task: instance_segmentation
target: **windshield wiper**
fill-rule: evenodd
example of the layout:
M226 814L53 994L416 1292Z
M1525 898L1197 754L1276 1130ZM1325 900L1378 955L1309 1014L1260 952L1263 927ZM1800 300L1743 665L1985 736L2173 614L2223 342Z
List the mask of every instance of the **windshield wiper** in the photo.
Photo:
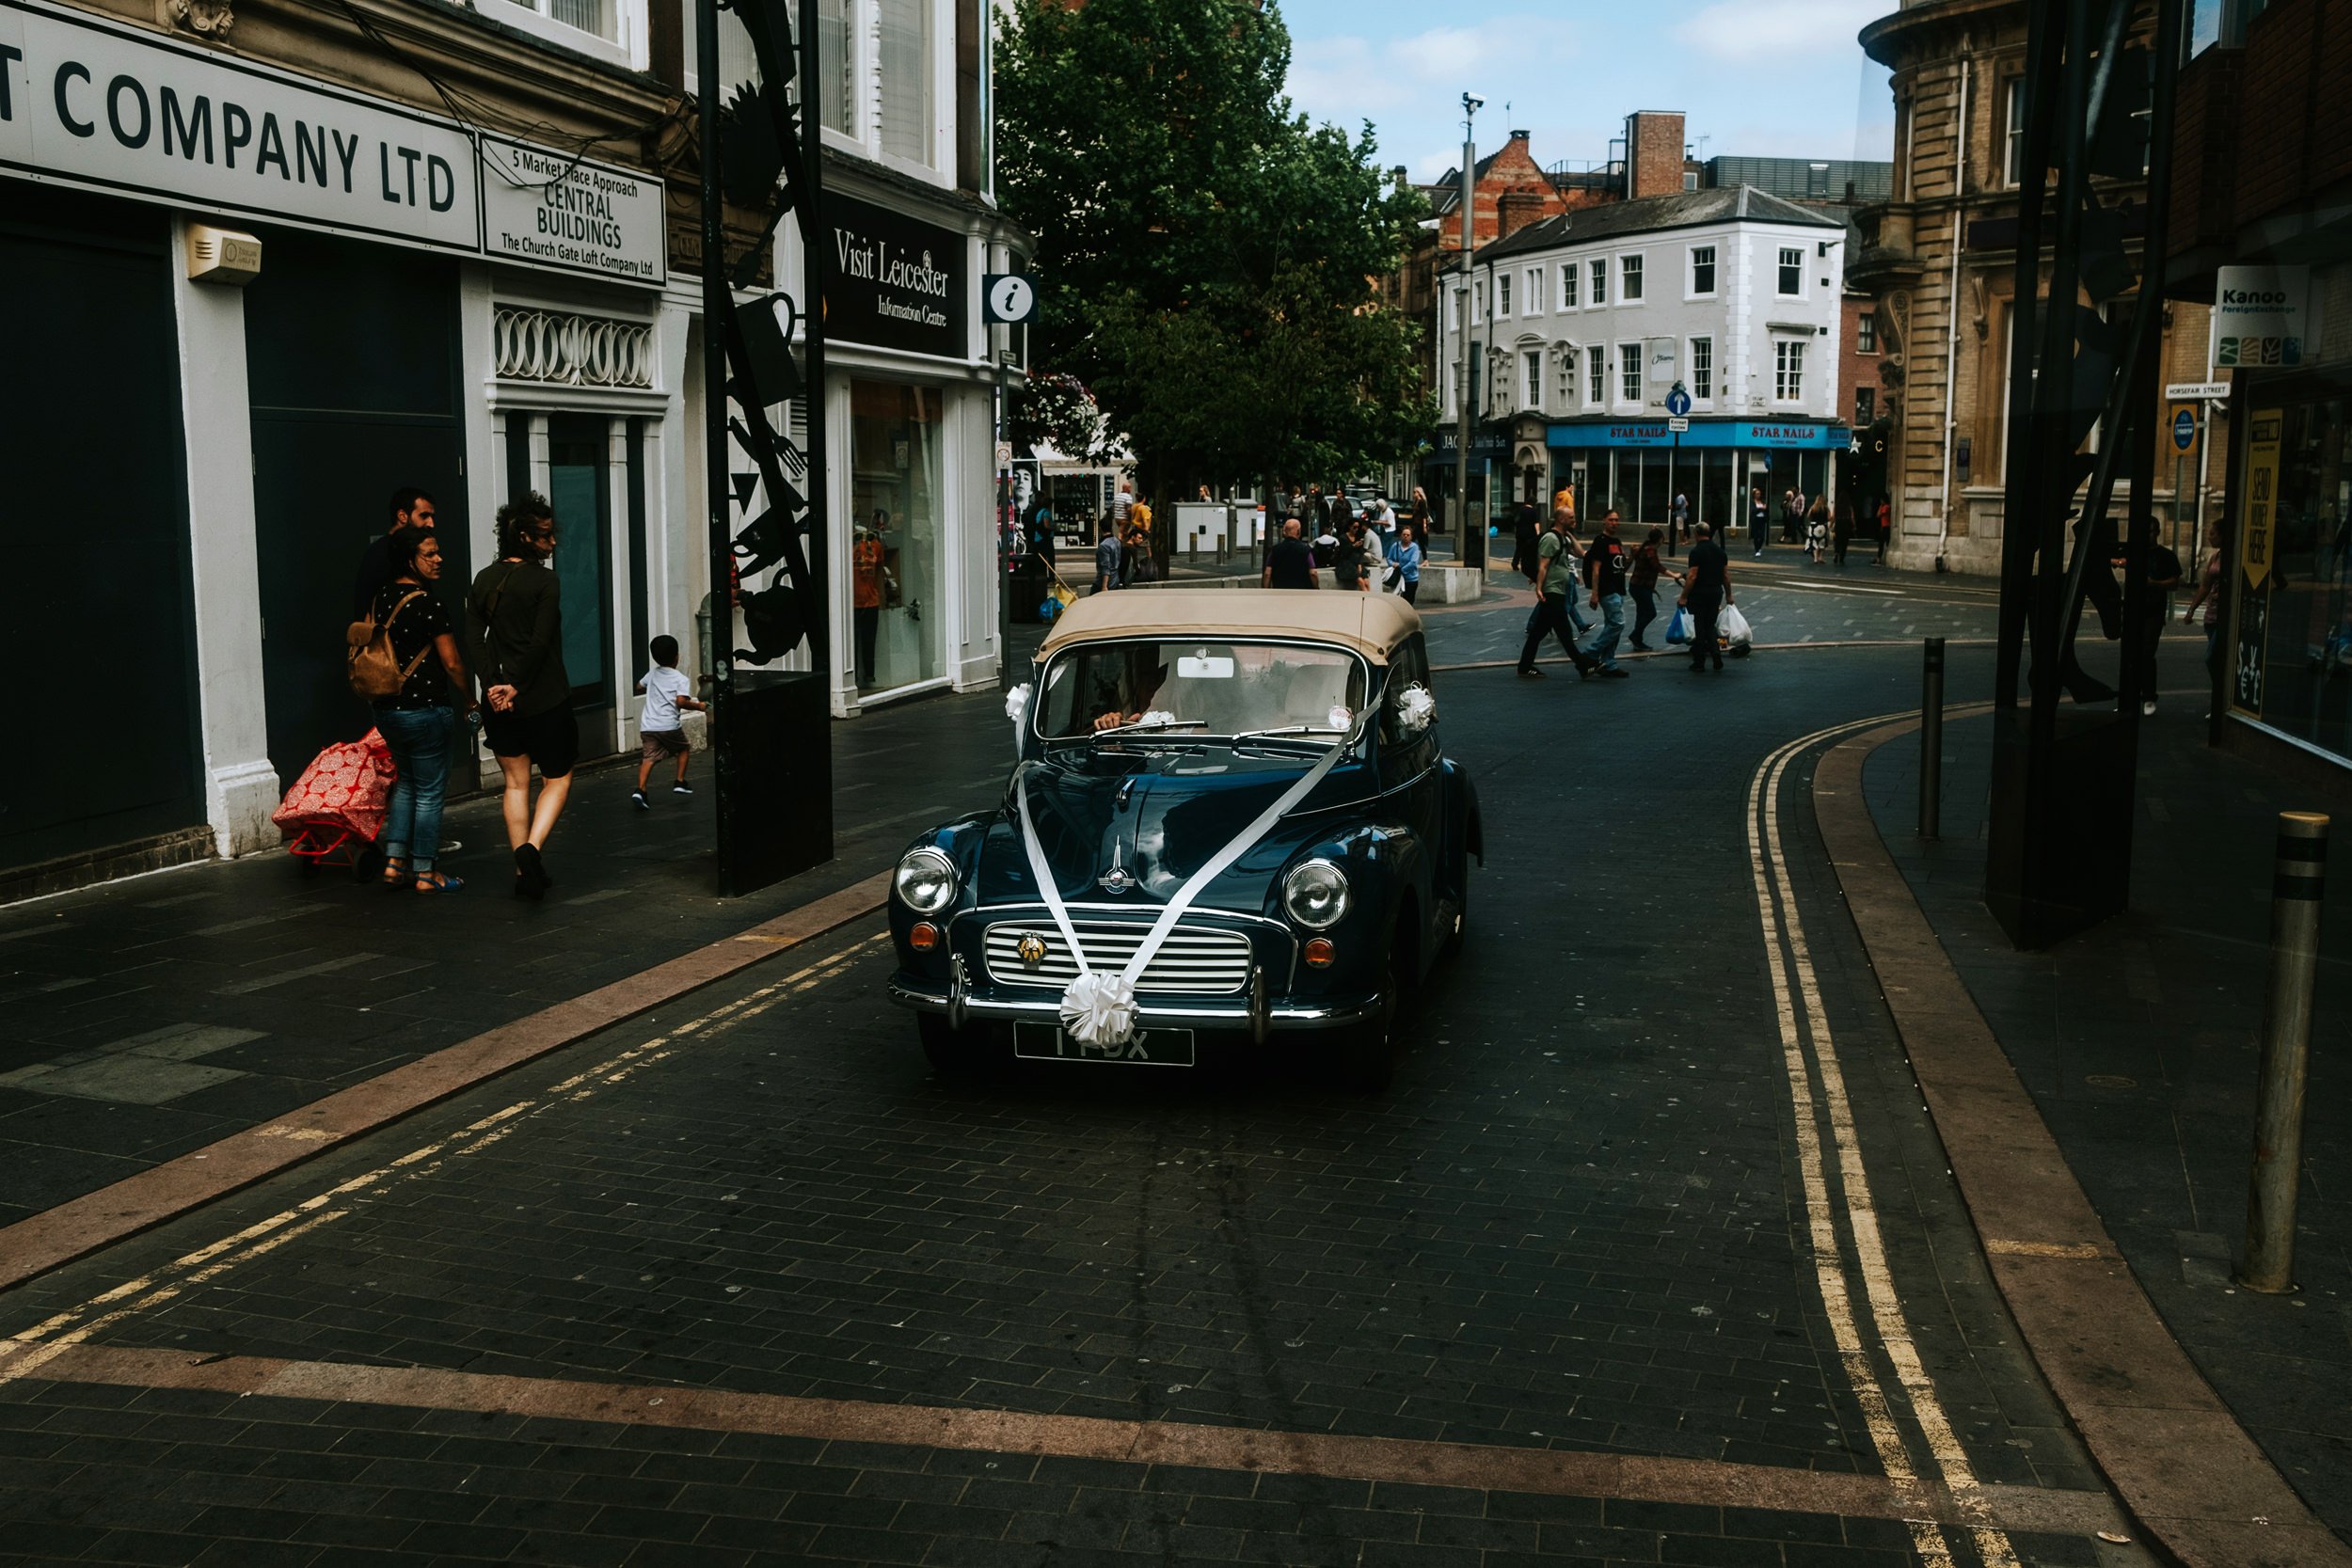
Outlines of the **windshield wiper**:
M1156 723L1132 723L1090 732L1091 737L1096 739L1139 733L1180 730L1198 730L1206 728L1206 721L1179 719Z
M1343 729L1307 724L1299 724L1241 732L1231 737L1236 741L1270 737L1296 737L1313 735L1327 735L1343 736L1349 732Z

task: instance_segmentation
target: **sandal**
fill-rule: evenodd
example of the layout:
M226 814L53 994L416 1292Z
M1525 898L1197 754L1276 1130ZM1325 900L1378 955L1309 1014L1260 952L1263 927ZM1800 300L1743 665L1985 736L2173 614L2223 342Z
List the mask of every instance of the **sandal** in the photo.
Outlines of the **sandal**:
M462 889L465 884L463 878L454 875L438 872L423 874L415 879L415 892L425 895L437 895L455 892Z
M407 863L405 858L388 857L380 879L386 886L396 887L408 878Z

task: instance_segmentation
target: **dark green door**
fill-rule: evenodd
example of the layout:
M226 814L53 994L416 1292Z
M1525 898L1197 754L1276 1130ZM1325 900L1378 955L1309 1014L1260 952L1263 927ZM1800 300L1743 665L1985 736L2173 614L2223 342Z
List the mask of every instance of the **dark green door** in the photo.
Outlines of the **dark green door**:
M48 702L19 690L35 742L0 783L0 865L20 866L202 825L205 819L190 580L189 521L167 214L152 209L46 190L0 178L0 297L17 302L0 331L10 373L0 377L0 472L6 475L11 579L20 584L8 610L17 682L59 683Z
M344 683L343 654L356 569L364 546L389 523L389 499L395 486L415 483L435 496L445 572L438 596L455 617L469 576L458 404L457 299L454 263L432 255L277 230L265 235L266 266L246 293L268 752L282 779L290 783L324 746L363 735L373 719ZM471 782L462 767L451 778L453 788Z

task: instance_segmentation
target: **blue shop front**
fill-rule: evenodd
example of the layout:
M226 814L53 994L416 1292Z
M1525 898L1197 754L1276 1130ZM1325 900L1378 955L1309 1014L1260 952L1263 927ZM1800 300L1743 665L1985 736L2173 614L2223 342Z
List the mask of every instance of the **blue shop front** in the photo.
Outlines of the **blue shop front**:
M1852 432L1845 425L1824 421L1692 419L1678 436L1663 419L1554 421L1547 432L1554 484L1574 483L1581 516L1593 519L1613 505L1629 530L1635 524L1663 526L1677 493L1690 498L1692 522L1745 528L1748 491L1760 489L1777 521L1781 495L1791 488L1836 503L1837 454L1851 451Z

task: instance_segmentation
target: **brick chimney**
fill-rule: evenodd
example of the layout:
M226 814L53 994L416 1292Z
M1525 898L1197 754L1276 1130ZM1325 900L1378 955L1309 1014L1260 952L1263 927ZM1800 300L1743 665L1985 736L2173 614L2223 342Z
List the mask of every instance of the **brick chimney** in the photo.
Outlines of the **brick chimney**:
M1504 191L1498 197L1498 239L1505 238L1544 216L1545 199L1540 192L1522 189Z
M1685 115L1673 111L1639 111L1627 118L1628 198L1634 199L1676 194L1684 190L1685 149Z

